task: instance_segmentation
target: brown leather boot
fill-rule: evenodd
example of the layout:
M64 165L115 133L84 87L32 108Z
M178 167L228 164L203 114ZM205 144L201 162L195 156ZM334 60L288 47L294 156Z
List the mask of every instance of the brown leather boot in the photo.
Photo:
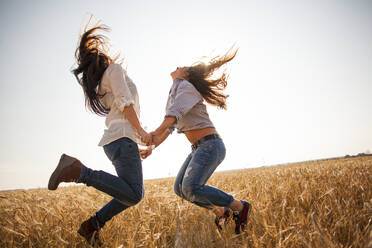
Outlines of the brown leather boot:
M80 235L86 239L89 244L95 247L103 245L99 237L99 229L97 230L94 226L92 222L92 218L89 218L89 219L83 222L80 227L78 231L77 231Z
M49 180L48 187L49 190L56 190L58 186L61 182L75 182L79 179L82 166L82 163L77 159L69 156L63 153L58 164L56 168L52 174Z
M222 216L216 216L215 221L215 223L219 231L222 231L223 227L222 228L221 222L225 225L229 222L231 214L230 211L230 209L225 207L224 210L224 212Z
M233 213L233 217L235 221L236 226L235 228L235 232L236 234L240 234L240 230L244 231L247 224L250 213L252 209L252 208L251 204L245 201L241 201L243 205L243 209L240 211L235 212Z

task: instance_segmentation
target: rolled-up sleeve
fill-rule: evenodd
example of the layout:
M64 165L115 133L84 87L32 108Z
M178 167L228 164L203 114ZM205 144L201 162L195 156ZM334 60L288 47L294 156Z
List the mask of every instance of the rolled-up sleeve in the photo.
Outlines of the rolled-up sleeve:
M175 98L173 104L168 108L166 112L166 116L174 116L178 120L183 116L189 112L197 103L203 100L202 96L200 94L193 85L185 80L181 82L177 89Z
M124 71L120 64L112 64L110 70L111 68L110 75L110 85L112 93L114 97L113 106L114 106L122 112L126 106L129 106L130 104L134 104L134 101L125 78Z

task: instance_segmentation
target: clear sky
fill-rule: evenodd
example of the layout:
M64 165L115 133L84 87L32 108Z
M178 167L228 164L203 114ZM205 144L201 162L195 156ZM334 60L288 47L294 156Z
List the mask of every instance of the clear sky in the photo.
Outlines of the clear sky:
M227 67L230 77L227 90L229 94L227 111L208 107L211 118L225 142L228 154L218 170L249 168L281 163L355 154L372 149L372 1L349 0L325 1L245 1L177 1L173 0L155 1L51 1L1 0L0 5L0 22L2 26L0 40L1 65L0 98L1 131L0 148L0 190L9 189L45 187L62 153L76 156L89 167L114 173L113 167L98 144L104 129L104 119L85 111L83 92L70 71L74 65L74 53L81 29L91 14L113 29L108 35L114 52L121 52L124 58L123 65L137 86L140 98L142 123L151 131L162 122L168 92L172 82L169 73L178 66L190 65L204 56L212 56L222 53L235 43L240 47L238 55ZM175 176L191 148L183 135L174 133L164 144L155 150L153 155L143 162L144 179Z

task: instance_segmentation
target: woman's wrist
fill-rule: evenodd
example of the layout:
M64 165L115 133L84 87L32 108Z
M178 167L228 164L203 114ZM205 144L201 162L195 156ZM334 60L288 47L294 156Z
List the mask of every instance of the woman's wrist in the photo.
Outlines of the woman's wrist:
M163 131L162 132L162 128L158 127L160 128L157 129L153 132L151 133L154 135L161 135Z
M140 136L144 136L142 135L146 134L146 131L142 128L138 129L137 131Z

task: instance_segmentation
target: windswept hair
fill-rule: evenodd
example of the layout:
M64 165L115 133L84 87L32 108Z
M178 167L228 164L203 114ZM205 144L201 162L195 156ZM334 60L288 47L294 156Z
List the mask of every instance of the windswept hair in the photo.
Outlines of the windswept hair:
M106 54L108 49L105 35L95 34L98 31L110 31L109 27L102 25L97 25L86 31L81 35L79 45L75 51L75 55L77 66L72 72L83 89L85 97L85 105L89 110L98 115L103 116L107 115L110 110L101 104L99 100L103 96L98 94L99 85L100 85L102 77L107 67L115 61Z
M226 101L227 95L222 92L227 87L227 80L228 76L225 71L217 78L212 78L213 75L221 66L230 61L236 56L238 49L233 50L231 47L224 55L218 56L213 58L206 64L202 62L198 62L192 66L188 68L188 81L193 84L200 93L206 102L219 108L223 109L227 109Z

